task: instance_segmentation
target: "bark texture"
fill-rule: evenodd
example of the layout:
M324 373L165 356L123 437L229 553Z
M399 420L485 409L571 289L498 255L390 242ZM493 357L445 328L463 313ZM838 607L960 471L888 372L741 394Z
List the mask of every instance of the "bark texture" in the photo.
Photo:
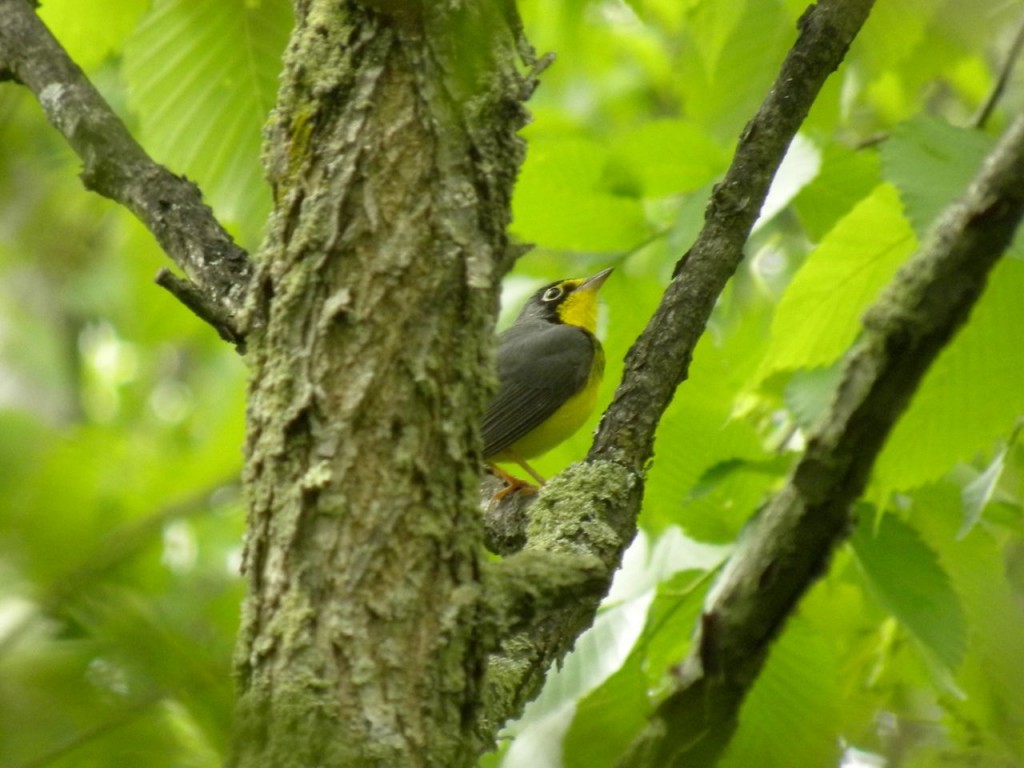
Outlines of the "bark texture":
M482 680L494 632L482 606L478 422L485 406L498 281L510 262L506 231L512 183L524 150L514 132L523 124L530 83L517 72L520 39L517 24L502 3L360 3L311 0L296 3L296 27L286 54L284 83L269 130L266 160L277 204L257 274L253 312L247 477L250 507L245 571L251 584L235 659L240 692L235 766L456 766L476 764L476 744L468 735L479 711Z

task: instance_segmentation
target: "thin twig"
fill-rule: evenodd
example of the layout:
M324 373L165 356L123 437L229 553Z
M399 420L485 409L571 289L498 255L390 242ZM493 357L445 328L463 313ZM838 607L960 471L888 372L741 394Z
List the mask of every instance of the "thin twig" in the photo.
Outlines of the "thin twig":
M236 325L233 318L224 314L220 306L215 303L207 293L201 290L191 280L179 277L166 268L161 268L153 281L168 291L197 316L213 327L221 338L233 344L241 355L245 353L245 339Z
M973 117L969 125L979 130L985 126L1004 92L1014 68L1024 47L1024 17L1022 17L1013 40L1004 60L995 83L987 97Z

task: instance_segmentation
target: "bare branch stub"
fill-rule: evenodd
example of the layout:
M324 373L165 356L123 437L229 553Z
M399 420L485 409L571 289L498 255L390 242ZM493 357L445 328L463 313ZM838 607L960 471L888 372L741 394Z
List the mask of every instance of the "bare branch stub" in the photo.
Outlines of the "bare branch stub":
M245 354L245 338L233 323L227 323L218 306L213 304L209 296L188 279L177 276L167 268L161 268L155 277L154 282L169 292L198 317L214 328L222 339L234 345L240 354Z

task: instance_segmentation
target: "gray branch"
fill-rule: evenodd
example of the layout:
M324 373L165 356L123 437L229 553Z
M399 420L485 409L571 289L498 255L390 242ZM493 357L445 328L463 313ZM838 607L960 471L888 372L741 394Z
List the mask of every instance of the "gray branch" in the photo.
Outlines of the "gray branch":
M199 316L211 323L222 336L241 347L244 334L239 320L254 268L246 252L235 244L204 203L197 185L154 162L131 136L126 127L37 16L29 0L0 0L0 80L15 80L33 91L49 120L84 162L81 176L84 186L127 207L149 229L168 256L183 270L194 285L189 291L179 278L172 293L179 297L188 294L194 301L185 303L194 310L199 305L206 311Z

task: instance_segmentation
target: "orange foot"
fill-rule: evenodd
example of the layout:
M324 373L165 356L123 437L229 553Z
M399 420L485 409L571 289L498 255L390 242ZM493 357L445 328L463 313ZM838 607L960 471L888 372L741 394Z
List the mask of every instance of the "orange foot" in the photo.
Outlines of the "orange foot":
M496 465L488 464L489 469L506 483L505 487L498 491L492 498L492 502L499 502L511 493L517 492L529 495L538 493L538 487L521 479L509 474Z

